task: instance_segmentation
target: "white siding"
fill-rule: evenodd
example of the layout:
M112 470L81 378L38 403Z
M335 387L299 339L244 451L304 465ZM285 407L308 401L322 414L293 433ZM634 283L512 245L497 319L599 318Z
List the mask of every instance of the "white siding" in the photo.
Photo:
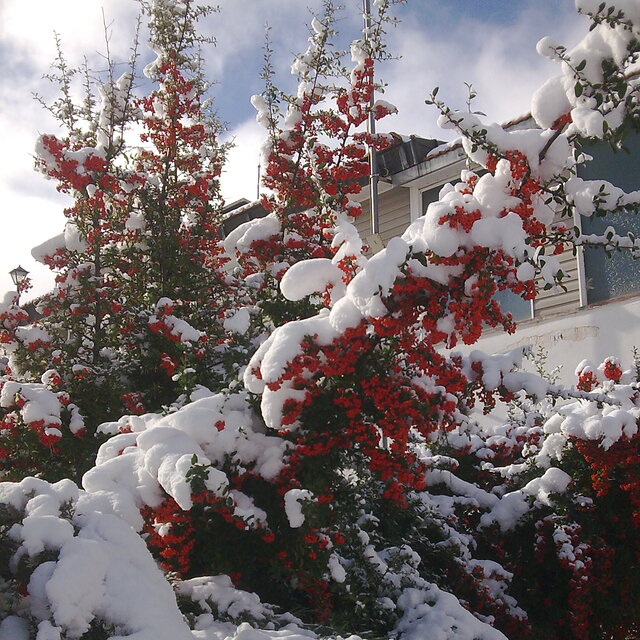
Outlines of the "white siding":
M410 215L410 192L408 188L399 187L385 192L379 195L379 225L381 238L386 245L391 238L402 235L411 222ZM369 200L364 200L362 204L362 214L354 221L361 237L365 238L371 234L370 207Z
M542 283L538 281L538 292L534 304L534 317L543 318L558 314L567 314L577 311L581 306L578 267L578 260L571 247L557 256L565 276L561 281L563 286L558 292L553 292L553 289L545 290L541 288ZM554 222L566 224L566 220L561 218L558 213Z
M534 308L535 316L542 318L561 313L569 313L574 312L580 308L580 296L578 274L578 264L576 256L573 255L572 250L567 250L558 256L563 271L565 275L561 282L564 288L555 293L551 290L538 289L538 294L534 302Z

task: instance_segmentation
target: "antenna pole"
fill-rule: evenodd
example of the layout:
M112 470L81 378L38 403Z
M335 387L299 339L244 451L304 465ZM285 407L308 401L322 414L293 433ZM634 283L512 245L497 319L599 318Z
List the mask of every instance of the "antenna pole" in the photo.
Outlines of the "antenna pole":
M378 185L379 175L377 157L377 153L373 145L369 145L370 185L371 235L379 233L378 200ZM376 130L375 119L373 109L375 101L375 94L374 73L372 68L370 81L371 80L373 87L370 100L367 124L367 130L369 134L375 134ZM372 24L370 0L363 0L363 35L365 42L369 43L369 36Z
M257 167L257 193L256 197L259 201L260 197L260 193L261 175L261 164L259 163Z
M371 236L379 234L378 199L378 184L379 174L377 158L377 153L373 145L369 144L370 183ZM369 106L369 111L367 123L367 132L372 135L376 133L376 129L374 113L375 95L375 76L373 67L372 66L370 80L372 84L372 88ZM363 0L363 36L366 43L368 43L372 25L370 0ZM383 449L388 450L389 444L387 436L382 434L381 445Z

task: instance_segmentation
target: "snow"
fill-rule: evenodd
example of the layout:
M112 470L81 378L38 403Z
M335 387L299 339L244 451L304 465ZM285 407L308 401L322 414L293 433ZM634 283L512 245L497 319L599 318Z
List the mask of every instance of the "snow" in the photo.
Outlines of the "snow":
M442 484L452 491L456 495L463 496L467 499L469 504L484 508L493 508L499 500L496 496L478 487L472 483L463 480L448 470L434 468L429 470L426 476L426 481L428 486L436 486ZM446 496L438 496L438 499L443 498L446 500Z
M256 94L251 97L250 101L252 105L257 111L256 118L257 123L265 129L269 127L271 119L267 103L262 95Z
M104 578L107 571L109 560L101 545L95 540L76 539L74 544L66 544L60 551L57 563L45 584L44 589L54 615L56 625L66 629L70 635L80 636L88 630L95 611L106 596Z
M268 631L254 628L250 624L245 622L239 625L230 637L230 640L308 640L316 635L298 628L294 624L293 628L285 629L278 631ZM356 636L346 640L357 640Z
M533 97L531 103L531 113L536 122L542 127L551 127L560 116L570 111L572 106L567 96L564 77L560 76L556 76L546 81L536 92Z
M186 475L191 467L191 460L195 457L200 465L208 460L201 448L184 432L168 427L158 427L145 431L139 435L136 442L144 457L142 461L142 467L151 477L157 477L160 486L175 499L179 506L186 511L192 507L191 490ZM218 482L213 484L221 493L227 484L220 477Z
M0 640L30 640L30 633L26 621L22 618L15 616L9 616L0 622Z
M386 315L387 311L382 303L381 298L389 293L400 273L399 268L405 261L409 252L409 246L404 239L395 237L391 239L384 250L376 254L367 262L362 270L350 282L346 292L349 297L364 315L375 317Z
M303 403L308 399L308 394L306 390L293 388L287 383L285 383L277 389L265 388L262 393L261 402L261 413L266 425L272 429L277 430L285 430L294 431L299 425L297 419L289 424L285 425L283 421L284 415L284 407L287 402Z
M275 329L270 336L255 353L248 366L244 377L246 388L255 393L260 393L264 388L264 383L277 382L284 373L288 363L302 352L301 344L306 336L317 336L317 340L322 344L328 344L339 334L331 327L328 314L324 314L301 320L293 321ZM261 379L256 378L251 372L259 364Z
M314 501L314 496L310 491L303 489L290 489L284 495L285 510L289 523L292 528L297 528L301 527L305 520L305 516L302 512L302 503L306 501Z
M574 204L578 213L585 216L592 216L596 210L605 211L611 211L622 205L637 203L640 199L640 192L636 191L628 194L621 189L604 180L585 180L573 175L566 183L566 192L570 202Z
M0 393L0 406L11 409L16 403L16 397L21 397L25 402L20 408L20 414L26 424L42 421L47 426L58 427L62 425L60 414L62 406L59 396L39 383L25 383L13 381L6 381Z
M628 439L637 433L640 416L640 408L634 406L630 403L625 409L615 406L606 406L601 409L597 406L597 402L577 401L559 408L558 413L545 423L545 431L549 433L563 433L563 443L569 436L586 440L598 441L604 450L608 449L625 435Z
M125 229L132 231L144 231L146 228L146 221L143 213L131 212L125 224Z
M454 596L440 589L435 585L431 584L422 589L407 588L398 599L398 608L404 613L397 626L403 640L423 640L427 638L431 640L508 640L501 632L483 623L463 608Z
M482 370L482 381L483 387L489 390L497 389L500 384L503 384L504 378L514 369L521 365L527 349L517 348L504 353L492 354L488 354L479 350L473 350L464 361L465 367L464 369L465 375L471 379L475 378L473 367L475 363L481 364Z
M177 593L198 603L202 610L209 613L214 612L219 616L224 616L228 615L233 618L239 618L246 614L256 621L264 620L272 616L271 611L264 606L256 594L239 590L233 587L231 579L225 575L205 576L182 581L178 585Z
M346 576L346 572L340 561L339 557L336 553L332 553L329 558L329 562L328 564L330 573L333 580L338 583L344 583Z
M64 235L64 240L65 248L70 251L75 251L79 253L85 253L89 246L86 240L76 225L72 222L68 221L65 226Z
M520 258L524 257L526 251L525 244L526 234L522 226L522 220L516 213L510 213L501 219L482 219L477 221L473 226L471 233L471 238L477 245L490 248L503 249L508 255L515 255Z
M32 556L42 552L46 549L51 550L59 550L65 542L73 537L74 531L72 525L68 522L60 519L55 515L29 515L23 521L22 525L14 524L9 533L10 537L21 542L28 555Z
M166 582L142 539L124 522L112 514L99 511L99 502L91 504L91 497L75 489L70 481L50 485L31 477L18 484L0 483L0 502L8 502L17 508L34 512L12 527L11 536L20 544L14 555L14 563L23 555L34 556L46 549L54 553L54 559L39 565L30 578L29 587L33 594L33 609L44 637L53 634L56 626L70 637L78 637L87 631L94 620L118 627L120 635L113 636L114 640L194 640L178 609L171 586ZM17 618L11 617L1 623L0 636L13 639L20 638L22 625ZM57 501L58 515L35 515L46 504L49 511ZM71 515L62 517L63 509Z
M340 298L344 288L342 278L344 273L328 258L315 258L296 263L290 267L281 280L280 287L283 294L287 299L295 301L300 300L314 293L322 293L329 287L338 288L337 294Z
M337 332L341 333L350 328L356 327L362 320L364 316L362 312L357 306L353 300L347 297L343 297L335 303L330 312L329 321L332 328Z
M162 331L166 332L182 343L186 343L197 342L206 335L192 326L186 320L179 318L167 311L173 309L173 302L167 298L161 298L156 304L156 313L150 316L148 322L150 326L157 326L161 327Z
M638 37L638 5L632 0L624 0L615 2L615 8L624 12L626 19L631 19L632 28L612 28L604 22L598 24L572 49L564 51L551 39L547 37L538 42L537 51L541 55L560 62L562 74L548 80L534 95L532 102L532 114L541 127L550 127L561 116L570 112L573 123L567 128L568 133L578 132L582 135L602 138L604 132L603 123L614 129L621 125L623 108L612 104L598 105L591 95L591 90L586 83L597 84L604 80L602 61L611 58L626 74L633 70L633 60L628 60L628 46L633 39ZM597 14L601 3L594 0L576 0L576 9ZM576 91L576 84L582 84L583 91ZM578 76L575 68L580 68Z
M246 307L242 307L234 312L234 314L224 320L223 325L224 329L241 335L246 333L249 329L251 318L250 310Z
M261 240L265 240L280 233L281 229L281 224L278 218L275 214L270 214L264 217L252 220L242 224L228 234L223 243L226 253L230 256L234 256L236 250L242 252L248 250L254 242Z
M514 528L522 517L531 509L529 498L534 498L540 503L547 505L553 505L551 495L555 493L561 493L565 491L571 481L571 477L560 469L553 467L547 469L541 477L535 478L525 485L522 489L507 493L492 508L490 512L483 514L480 521L481 525L486 527L496 523L502 531L506 531Z
M61 640L62 627L54 626L47 620L42 620L38 625L38 630L36 640Z
M31 254L34 260L45 265L45 258L54 255L58 250L62 250L66 248L65 233L56 236L31 249Z
M118 126L125 119L127 112L131 107L130 103L132 98L130 93L133 81L133 73L125 72L113 82L109 82L99 87L101 96L101 104L99 110L99 116L97 132L97 143L95 149L90 150L91 153L103 153L114 141L114 136Z

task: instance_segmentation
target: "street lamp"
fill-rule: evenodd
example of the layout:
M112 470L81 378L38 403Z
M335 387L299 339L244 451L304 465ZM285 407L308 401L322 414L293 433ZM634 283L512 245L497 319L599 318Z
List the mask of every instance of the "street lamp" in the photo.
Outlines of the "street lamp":
M15 268L9 272L14 285L19 288L20 286L27 276L29 272L23 268L19 264L19 266Z
M9 273L13 282L16 287L18 294L18 303L21 287L27 276L29 272L23 268L19 264L19 266L10 271Z

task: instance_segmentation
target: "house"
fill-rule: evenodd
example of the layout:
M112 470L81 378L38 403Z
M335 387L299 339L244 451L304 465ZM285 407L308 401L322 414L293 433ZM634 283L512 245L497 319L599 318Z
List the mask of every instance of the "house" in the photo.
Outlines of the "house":
M581 247L575 255L570 248L558 256L564 273L563 290L539 290L536 300L526 301L508 291L498 294L503 309L510 311L518 323L517 333L509 335L499 330L489 330L472 348L494 353L530 344L535 352L541 347L548 355L547 370L562 365L561 382L574 383L574 369L581 360L588 359L598 364L611 355L621 358L625 368L631 366L633 347L640 347L640 264L623 251L607 257L602 249ZM372 238L368 190L360 194L363 214L353 222L374 251L386 244L392 237L401 235L411 222L423 214L429 204L437 199L443 184L459 181L460 172L467 167L467 158L459 142L446 144L413 136L405 137L395 135L396 143L379 155L379 234ZM581 177L606 179L628 191L640 188L640 175L633 154L615 153L603 142L588 151L595 159L579 172ZM619 233L631 232L640 237L640 217L626 213L614 221L600 218L575 220L585 233L601 233L612 223ZM226 212L225 229L230 230L242 222L265 215L258 202L241 201ZM535 127L528 115L503 125L508 129ZM635 135L628 143L634 153L640 153L640 135Z
M512 336L496 329L487 331L481 340L470 348L495 353L530 344L536 352L541 347L547 354L547 371L561 365L560 379L563 383L575 383L574 370L581 360L588 359L598 364L611 355L620 357L625 368L632 364L634 346L640 348L640 263L622 250L609 256L600 248L578 248L576 255L570 248L558 256L566 277L562 281L565 290L555 291L539 290L535 301L525 301L510 292L498 293L503 309L510 311L518 322L518 330ZM400 235L409 224L423 213L431 202L436 201L443 184L459 181L460 172L467 167L467 158L459 142L436 146L413 164L400 167L385 163L384 157L389 151L382 153L379 190L379 213L380 239L384 245L393 236ZM585 179L605 179L628 191L640 189L640 174L637 157L640 152L640 134L629 136L627 143L631 153L615 152L605 143L599 143L587 151L594 159L578 172ZM602 234L612 224L620 235L630 232L640 237L640 216L629 213L618 215L616 219L600 218L573 220L586 233ZM370 234L370 211L368 194L364 194L362 216L355 222L363 238ZM535 126L528 115L503 125L509 129ZM399 143L404 146L411 144L411 138Z

